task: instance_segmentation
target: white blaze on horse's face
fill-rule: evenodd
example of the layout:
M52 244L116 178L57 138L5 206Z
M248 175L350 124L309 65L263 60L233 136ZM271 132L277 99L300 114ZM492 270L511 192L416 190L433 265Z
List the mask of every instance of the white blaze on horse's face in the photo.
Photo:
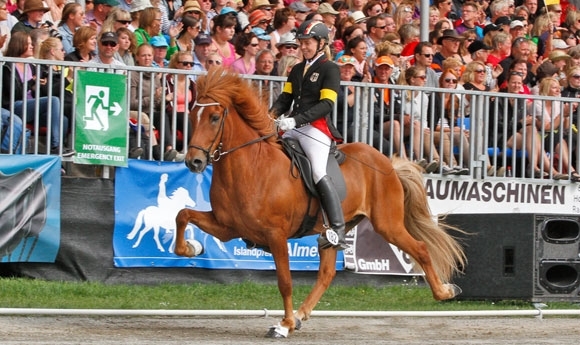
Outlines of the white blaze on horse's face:
M199 109L197 113L197 124L199 124L201 116L204 110L204 108L203 107L199 107Z

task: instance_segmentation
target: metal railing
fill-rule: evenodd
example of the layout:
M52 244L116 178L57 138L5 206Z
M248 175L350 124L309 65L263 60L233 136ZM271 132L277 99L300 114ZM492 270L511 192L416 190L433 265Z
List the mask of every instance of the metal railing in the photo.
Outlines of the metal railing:
M350 108L345 96L336 103L331 119L344 136L346 142L358 141L370 144L389 156L398 155L416 161L439 161L439 168L432 173L439 174L444 173L443 165L466 167L474 178L499 177L509 173L515 177L534 178L534 167L549 172L547 178L554 178L555 171L567 174L578 170L580 159L580 143L577 130L580 110L568 110L567 116L573 125L554 132L540 128L535 131L525 126L518 126L518 121L529 115L543 123L547 113L537 113L530 102L558 102L564 110L563 104L578 102L574 99L499 93L485 93L454 89L426 88L368 83L341 82L343 94L348 94L350 88L355 100ZM8 58L0 58L0 64L12 66L16 62L29 64L39 78L24 86L23 94L34 100L18 99L14 93L17 74L14 69L0 69L0 77L5 81L5 73L12 73L8 76L9 84L0 84L0 92L10 116L2 125L3 153L19 154L18 143L28 143L24 154L50 154L51 135L60 138L60 153L64 144L74 148L76 103L67 109L61 105L56 113L50 104L44 107L41 97L56 97L63 103L66 91L67 75L53 71L53 65L73 71L73 84L79 70L84 69L106 68L127 75L127 109L132 109L133 126L128 126L128 130L143 128L135 131L134 145L145 146L147 154L140 159L164 159L154 155L154 141L182 150L190 133L187 124L179 127L177 123L188 123L187 115L176 111L175 101L166 101L164 97L155 102L155 88L151 88L146 95L140 86L135 93L131 94L131 79L136 78L141 86L146 74L166 80L174 80L180 75L188 75L190 80L197 78L199 73L177 69L132 67L121 67L113 69L109 66L84 63ZM261 97L271 106L282 89L285 77L244 75L258 90L256 97ZM514 102L526 104L511 117L507 117ZM19 131L16 115L27 125L28 131ZM164 81L159 86L162 96L167 93L168 85ZM458 125L460 129L446 130L446 124L452 127ZM33 91L42 89L47 90L43 96ZM409 114L415 114L415 122L409 122ZM55 88L50 84L57 82L60 87ZM35 111L29 112L28 106L33 106ZM67 157L63 161L71 162L73 158ZM553 117L550 124L557 125ZM519 140L509 140L515 135ZM60 126L52 126L55 120ZM143 102L147 95L150 101Z

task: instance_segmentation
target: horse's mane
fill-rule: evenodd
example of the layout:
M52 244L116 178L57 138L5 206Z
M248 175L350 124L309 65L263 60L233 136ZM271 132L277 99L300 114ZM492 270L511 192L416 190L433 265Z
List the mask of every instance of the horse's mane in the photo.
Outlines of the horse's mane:
M275 128L273 120L269 115L267 106L259 96L258 90L247 80L242 79L238 74L230 72L220 67L216 68L212 67L206 75L202 76L197 79L197 97L198 101L207 98L214 102L218 103L224 107L229 107L234 108L239 115L243 118L248 125L257 131L260 136L268 135L275 133ZM266 140L271 143L276 143L277 137L273 136Z

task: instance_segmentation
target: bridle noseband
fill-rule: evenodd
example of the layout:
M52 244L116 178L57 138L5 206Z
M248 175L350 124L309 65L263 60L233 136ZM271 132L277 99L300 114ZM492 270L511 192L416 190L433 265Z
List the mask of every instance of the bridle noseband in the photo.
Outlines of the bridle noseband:
M209 164L219 161L221 157L225 155L241 148L264 140L275 135L275 133L270 134L259 137L243 144L233 148L227 151L222 151L223 144L222 140L224 133L225 120L228 114L228 109L224 107L223 115L221 121L219 129L211 143L207 149L201 147L196 145L189 145L188 147L189 149L193 148L197 149L201 151L205 154ZM196 105L200 107L213 106L221 106L221 104L217 102L207 103L197 103L196 101ZM220 136L219 143L214 151L210 153L211 148L214 146L218 139L218 136Z

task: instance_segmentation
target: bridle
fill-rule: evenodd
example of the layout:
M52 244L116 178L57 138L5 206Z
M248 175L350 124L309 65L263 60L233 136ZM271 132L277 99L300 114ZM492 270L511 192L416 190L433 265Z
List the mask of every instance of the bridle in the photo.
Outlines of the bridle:
M193 148L197 149L201 151L205 154L209 164L219 161L221 157L232 152L244 147L264 140L276 135L275 133L270 134L262 136L245 143L226 151L222 151L223 144L222 140L224 133L225 120L228 114L228 110L225 106L224 109L223 114L219 128L219 129L211 143L207 148L208 149L195 145L189 145L188 147L189 149ZM217 102L207 103L200 103L196 102L195 106L203 107L210 106L221 106L221 104ZM215 145L218 140L219 135L219 143L214 151L210 153L211 148Z

